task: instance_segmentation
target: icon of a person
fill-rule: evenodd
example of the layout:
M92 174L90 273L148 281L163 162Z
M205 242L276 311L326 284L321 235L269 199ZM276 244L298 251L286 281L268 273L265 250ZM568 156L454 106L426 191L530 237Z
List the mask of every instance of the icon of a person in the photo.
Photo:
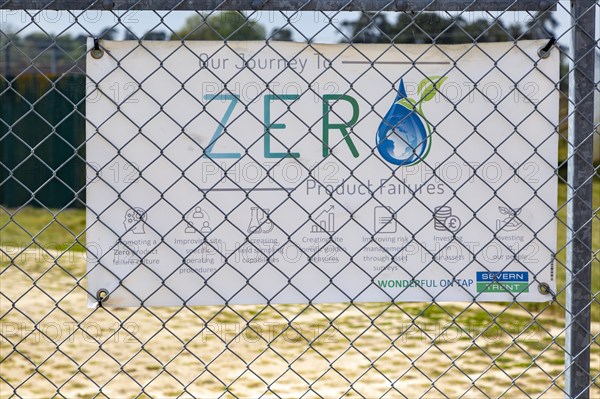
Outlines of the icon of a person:
M195 207L195 210L192 216L192 217L196 219L200 218L204 218L208 217L206 215L200 206L196 206L198 207Z
M191 221L187 221L187 225L185 229L185 233L186 233L190 234L195 232L194 225L195 224Z
M210 233L211 231L211 230L210 226L209 221L205 221L204 220L203 225L200 231L203 235L206 235Z
M191 234L196 232L196 230L194 226L194 222L188 217L186 221L185 219L186 224L185 233Z
M202 227L200 230L201 233L205 229L209 222L208 214L199 206L196 206L191 216L187 216L185 232L186 233L190 234L198 232L198 230L195 226L195 221L198 220L199 222L203 219L206 221L202 221ZM208 228L210 232L210 227L208 227Z

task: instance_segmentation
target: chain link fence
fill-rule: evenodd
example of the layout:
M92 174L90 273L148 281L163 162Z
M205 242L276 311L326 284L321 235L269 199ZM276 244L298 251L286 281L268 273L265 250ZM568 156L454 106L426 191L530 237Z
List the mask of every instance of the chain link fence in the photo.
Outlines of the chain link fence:
M594 1L383 1L379 0L261 1L36 1L0 0L0 257L0 397L329 397L600 398L600 179L594 152L600 132L595 99L600 98L598 3ZM363 117L387 118L380 102L399 91L394 103L421 113L426 101L445 103L447 114L428 120L426 138L411 150L436 140L461 159L476 180L493 156L511 173L470 195L486 197L480 207L461 199L461 218L448 214L450 200L435 208L420 195L423 190L444 190L453 199L464 197L465 181L455 181L440 172L452 162L422 163L430 172L415 187L398 177L404 166L388 167L393 176L371 185L361 166L377 159L376 149L356 133ZM413 286L434 273L447 273L455 285L462 281L461 270L449 269L442 262L452 241L468 254L464 268L485 263L485 253L457 238L475 223L494 241L506 227L527 229L526 240L517 246L501 244L512 265L518 264L533 278L500 301L488 302L483 294L461 291L460 303L443 299L448 287L403 301L406 286L393 295L379 287L344 286L341 280L348 270L364 271L369 245L375 266L368 279L372 284L392 266L406 271ZM394 207L381 225L341 199L338 188L349 180L364 188L375 210L389 210L381 194L386 183L403 191L405 202ZM490 156L476 166L460 155L467 141L444 137L446 119L461 118L489 147ZM296 196L300 183L270 192L261 184L273 183L276 167L289 164L318 195L318 204ZM275 85L286 73L302 83L315 102L319 116L309 120L295 107L293 91L277 94ZM525 181L531 195L523 202L543 219L535 225L505 202L513 193L501 190L515 180ZM505 158L514 137L529 150L524 160L538 160L548 175L532 182L522 177L531 171ZM236 76L219 72L226 54L258 83L247 93L234 85ZM195 73L185 77L175 71L187 63L215 79L203 98L190 93ZM98 249L101 235L110 237L109 253L119 253L136 265L122 275ZM324 157L310 166L295 161L300 140L315 142ZM241 163L250 160L264 173L249 187L234 181ZM324 238L312 253L300 244L298 231L324 229ZM145 274L156 250L170 252L169 272ZM528 244L535 243L552 258L535 271L527 260ZM193 139L194 120L200 116L217 131L210 141ZM407 271L405 253L415 246L424 249L422 271ZM507 93L490 92L483 83L493 69L509 84ZM204 238L181 249L169 241L175 228ZM294 247L301 258L290 272L275 261L285 248ZM178 181L194 185L199 193L193 204L181 205L181 192L173 189ZM257 120L266 133L247 142L235 135ZM368 234L359 246L340 245L350 226ZM252 274L244 274L231 265L249 253L257 254ZM169 203L167 230L150 213L160 200ZM542 64L552 52L560 57L560 74L554 81ZM440 83L459 74L468 85L455 92L438 90ZM379 236L403 232L407 240L392 249L380 244ZM525 115L502 115L502 101L517 98ZM552 82L548 91L524 87L521 75ZM501 59L515 52L533 65L525 72ZM167 139L152 130L156 119L168 119L174 135ZM306 133L290 142L274 132L285 127L284 122ZM482 116L464 115L461 107L475 96L481 103ZM315 76L302 64L300 54L315 56L322 70ZM201 268L234 273L224 288ZM407 222L407 213L426 213L431 230ZM440 54L446 58L444 76L427 76L427 65L437 65ZM276 74L258 70L260 54L272 55ZM451 238L432 249L420 243L449 230ZM172 280L176 277L199 284L190 291L172 289ZM484 218L483 207L499 200L499 220ZM226 251L214 238L220 230L237 239ZM175 145L181 138L199 154L183 168L186 148ZM345 180L328 181L331 164L346 170ZM384 54L404 60L393 64L403 70L390 77ZM354 63L364 69L356 76L345 75L338 65ZM319 216L333 205L346 216L342 221ZM212 167L193 174L192 165L207 154ZM255 237L281 233L269 251ZM342 50L332 58L318 42L336 42ZM249 225L235 223L241 203L248 207ZM320 86L328 73L350 88ZM128 234L153 236L154 243L134 245ZM461 62L475 52L481 56L472 73ZM175 177L158 185L149 175L171 171ZM236 152L225 153L214 143L230 139ZM360 99L363 116L355 120L352 95ZM154 200L140 209L131 191ZM558 117L548 117L545 105L556 99ZM485 125L491 114L502 116L503 127ZM376 289L383 300L364 301L367 289ZM218 220L202 223L203 209L212 209ZM277 299L282 291L295 289L296 301ZM177 91L155 89L166 80L174 80ZM381 79L392 89L385 93L371 92ZM540 139L527 119L534 115L543 132ZM243 200L231 206L229 191L243 192ZM558 160L542 159L547 150L558 146ZM506 45L500 56L491 54L491 43ZM255 147L272 157L268 163L255 157ZM126 147L142 138L157 145L149 146ZM358 162L342 157L343 152L365 155ZM528 295L544 295L548 301L527 302ZM184 116L187 103L196 105L195 115ZM345 102L351 117L331 105ZM192 262L194 252L202 254L200 270ZM377 48L382 60L369 58L369 48ZM190 94L185 101L173 107L173 97ZM489 136L498 130L507 136L501 142ZM203 307L195 298L211 289ZM109 210L122 201L125 215ZM410 73L423 74L425 79L411 83ZM154 294L170 295L156 307ZM286 104L276 113L269 104L278 101ZM346 61L344 53L352 53L363 61ZM322 299L328 290L337 290L333 300ZM530 43L542 43L531 58ZM555 249L544 237L551 230ZM250 291L254 301L238 300ZM321 123L335 128L321 134ZM264 116L250 105L258 101ZM260 275L270 267L280 273ZM96 281L116 281L111 288ZM546 284L546 272L557 285ZM108 62L110 72L97 72ZM225 179L234 185L220 189ZM407 100L417 92L421 100Z

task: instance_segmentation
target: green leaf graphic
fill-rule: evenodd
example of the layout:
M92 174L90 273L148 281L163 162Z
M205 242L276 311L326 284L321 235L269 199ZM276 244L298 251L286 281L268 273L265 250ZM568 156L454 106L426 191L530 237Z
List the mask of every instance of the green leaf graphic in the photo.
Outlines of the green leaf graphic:
M402 98L396 103L400 105L401 105L410 110L414 110L416 106L416 101L410 98Z
M435 95L439 90L444 82L449 78L447 77L442 77L436 80L430 79L434 82L427 82L424 86L422 90L420 102L426 102L432 100L435 96ZM421 81L420 86L424 81Z
M440 78L440 76L428 76L430 77L425 77L418 85L418 90L417 94L419 94L419 96L425 87L426 86L432 82L434 82Z

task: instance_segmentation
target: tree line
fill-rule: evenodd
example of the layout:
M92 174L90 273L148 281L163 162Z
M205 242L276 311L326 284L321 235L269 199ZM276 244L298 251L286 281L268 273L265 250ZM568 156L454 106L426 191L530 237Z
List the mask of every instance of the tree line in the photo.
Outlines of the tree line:
M443 44L506 41L551 38L558 23L551 11L535 14L529 22L508 24L500 19L484 18L467 18L446 13L363 13L356 19L343 21L337 25L341 42L366 43L420 43ZM59 74L71 71L77 73L84 70L87 34L74 35L64 34L55 36L42 32L36 32L23 35L5 32L0 33L0 71L6 75L25 73ZM115 40L122 37L126 40L265 40L290 41L295 38L291 26L276 27L268 31L264 24L248 18L243 12L224 11L208 14L196 14L188 18L180 29L172 32L152 30L138 36L126 27L123 36L116 27L107 28L100 31L99 37L109 40Z

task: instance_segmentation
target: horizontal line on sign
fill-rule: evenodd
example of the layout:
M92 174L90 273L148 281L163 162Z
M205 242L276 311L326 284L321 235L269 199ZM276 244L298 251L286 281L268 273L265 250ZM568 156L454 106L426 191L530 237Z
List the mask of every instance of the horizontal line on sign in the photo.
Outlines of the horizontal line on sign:
M235 191L245 192L260 191L281 191L290 192L294 190L296 188L212 188L210 189L200 189L198 190L206 193L207 192L223 192L230 191L228 192Z
M433 61L417 61L413 62L407 61L354 61L342 61L342 64L378 64L401 65L425 64L432 65L449 65L450 62L441 61L437 62Z

